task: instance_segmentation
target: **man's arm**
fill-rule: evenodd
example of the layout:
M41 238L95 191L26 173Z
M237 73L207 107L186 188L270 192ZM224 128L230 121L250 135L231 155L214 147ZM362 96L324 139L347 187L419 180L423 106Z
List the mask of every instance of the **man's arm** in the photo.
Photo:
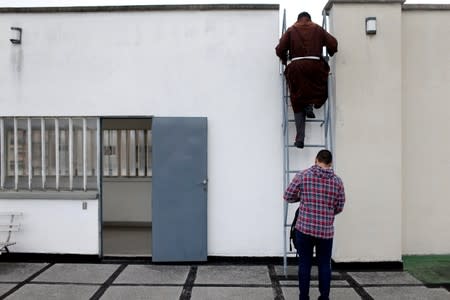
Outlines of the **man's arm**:
M299 194L300 190L301 178L300 173L297 173L287 188L284 194L284 200L290 203L299 202L300 200Z
M341 180L339 180L339 185L338 194L335 200L334 205L334 211L335 215L339 214L343 210L345 202L345 195L344 188L343 184Z
M290 35L288 31L282 35L278 44L275 49L276 50L276 54L281 60L284 65L288 64L287 63L288 57L288 53L290 42Z
M324 44L330 56L333 56L338 50L338 43L336 39L330 34L326 31L324 29Z

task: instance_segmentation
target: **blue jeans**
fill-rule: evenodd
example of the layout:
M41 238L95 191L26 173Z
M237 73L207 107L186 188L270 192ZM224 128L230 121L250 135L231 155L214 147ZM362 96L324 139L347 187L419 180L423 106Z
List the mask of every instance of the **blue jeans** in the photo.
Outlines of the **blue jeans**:
M297 247L299 256L299 267L298 272L299 280L300 300L309 300L309 293L313 251L314 245L316 248L316 253L319 275L319 287L320 295L319 299L327 300L329 299L331 280L331 258L333 239L323 239L304 234L296 230Z

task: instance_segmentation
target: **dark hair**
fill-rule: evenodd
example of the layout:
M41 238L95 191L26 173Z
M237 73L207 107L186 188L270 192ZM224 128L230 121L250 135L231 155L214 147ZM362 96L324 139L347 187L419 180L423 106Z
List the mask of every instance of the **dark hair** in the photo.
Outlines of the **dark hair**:
M302 12L298 15L298 19L296 20L299 20L304 17L309 18L307 19L311 20L311 17L309 13L307 12Z
M320 150L317 155L316 157L317 161L325 164L328 165L332 163L332 153L328 150Z

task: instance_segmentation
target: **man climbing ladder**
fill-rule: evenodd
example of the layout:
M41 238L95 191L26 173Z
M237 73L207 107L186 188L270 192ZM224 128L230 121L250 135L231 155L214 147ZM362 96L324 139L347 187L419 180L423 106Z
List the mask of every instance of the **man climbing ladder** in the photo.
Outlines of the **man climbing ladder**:
M325 45L328 55L333 56L337 51L337 40L320 26L311 21L311 17L308 12L303 12L298 15L297 22L286 31L282 36L276 48L276 53L286 67L285 74L289 87L291 104L293 109L297 133L295 141L295 146L299 148L304 148L305 128L305 122L306 116L313 118L314 116L312 105L316 109L321 107L326 101L328 97L328 90L327 85L330 68L322 56L322 49Z

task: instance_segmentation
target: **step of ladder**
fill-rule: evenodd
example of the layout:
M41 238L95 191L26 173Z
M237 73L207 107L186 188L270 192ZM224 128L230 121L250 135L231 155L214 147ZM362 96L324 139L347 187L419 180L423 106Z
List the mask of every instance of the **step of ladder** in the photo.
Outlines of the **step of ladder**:
M316 123L323 123L326 121L323 119L310 119L306 118L305 122ZM288 122L294 123L296 121L293 119L289 119Z
M326 145L320 144L306 144L305 143L304 148L326 148ZM286 146L289 147L293 147L297 148L296 147L294 144L290 145L292 144Z

